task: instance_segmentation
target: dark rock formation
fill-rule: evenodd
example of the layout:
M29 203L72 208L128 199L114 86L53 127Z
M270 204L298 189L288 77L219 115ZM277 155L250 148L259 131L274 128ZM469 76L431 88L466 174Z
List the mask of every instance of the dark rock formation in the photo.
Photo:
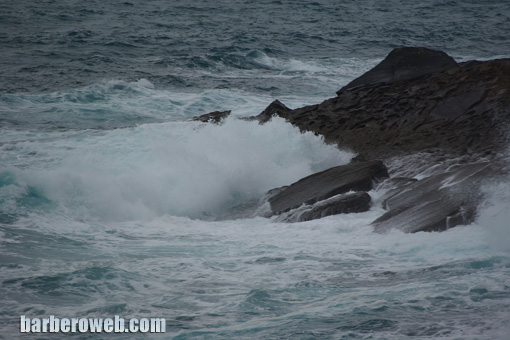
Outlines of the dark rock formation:
M304 131L310 131L324 136L327 142L336 143L341 148L348 148L360 154L367 159L378 159L407 154L434 148L459 154L493 154L505 148L508 142L507 127L510 121L510 58L483 62L469 63L443 71L409 79L401 79L340 90L337 97L329 99L320 104L292 110L281 116ZM419 63L426 63L425 58ZM395 69L394 74L401 74Z
M372 223L376 231L381 232L386 231L392 228L397 228L406 232L431 231L442 231L460 224L467 224L472 222L475 216L476 208L481 198L479 187L482 180L495 171L489 162L462 165L453 170L423 179L388 192L388 196L385 200L384 205L388 212L383 215Z
M379 233L395 227L407 232L444 230L453 226L472 222L476 215L477 206L481 200L480 183L508 171L499 161L508 145L510 120L510 58L482 62L476 61L458 64L444 53L423 48L401 48L393 51L378 65L337 92L337 96L322 103L293 110L286 108L265 113L263 122L276 113L304 131L310 131L324 136L326 141L359 154L348 167L337 167L305 178L281 190L269 199L272 211L277 215L305 204L311 204L350 190L367 191L373 179L388 176L381 162L366 162L371 159L382 159L387 162L407 156L419 164L403 164L405 179L384 183L389 190L383 206L389 211L372 223ZM301 220L307 218L306 211L312 216L322 216L320 206L336 211L328 200L300 211ZM412 155L428 155L426 165L434 173L421 180L413 179L414 175L422 178L423 160Z
M352 191L367 191L372 189L373 182L388 177L387 169L381 161L370 161L372 162L357 163L341 166L334 167L324 171L306 177L291 185L269 198L271 209L275 214L280 214L305 204L309 205L336 195Z
M371 205L371 196L365 192L356 192L356 193L340 195L331 198L317 203L309 209L299 214L297 221L308 221L332 215L340 214L364 212L369 210Z
M261 113L259 115L246 118L246 120L258 120L260 124L263 124L269 121L272 117L277 116L284 117L292 110L286 106L278 100L275 100Z
M441 72L458 66L455 60L442 51L436 51L425 48L407 47L395 49L380 63L372 69L364 74L360 77L354 80L337 92L338 95L343 91L352 88L365 85L384 82L392 82L398 80L409 79L433 73Z
M200 121L205 123L209 122L217 124L219 124L227 117L231 114L230 110L226 111L216 111L205 114L199 116L193 117L192 121Z

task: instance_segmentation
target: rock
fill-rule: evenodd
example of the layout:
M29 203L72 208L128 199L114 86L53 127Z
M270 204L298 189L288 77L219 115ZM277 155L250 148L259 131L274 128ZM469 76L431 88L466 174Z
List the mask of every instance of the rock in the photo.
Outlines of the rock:
M309 131L323 136L326 142L357 153L351 164L334 168L306 177L287 187L277 189L269 193L270 215L279 215L276 220L305 220L345 211L366 209L370 203L364 193L345 194L350 191L369 191L374 181L388 177L388 171L381 161L369 161L382 158L396 178L383 184L381 188L388 189L383 205L387 212L372 223L375 231L382 232L395 228L408 232L445 230L460 224L467 224L474 220L478 204L482 198L480 185L486 180L510 171L502 165L509 141L508 130L510 123L510 59L457 63L445 53L424 48L399 48L391 52L379 65L340 89L335 97L318 104L291 110L278 101L274 101L259 116L246 118L264 123L276 114L304 131Z
M377 188L377 190L388 190L384 199L383 197L382 207L387 210L386 202L388 197L390 197L404 190L408 186L418 181L417 179L413 178L396 177L392 177L382 182Z
M373 182L388 177L387 169L381 161L370 161L357 163L334 167L324 171L310 175L292 184L275 195L269 198L271 209L275 214L280 214L305 204L309 205L336 195L352 191L367 191L372 189Z
M249 120L258 120L260 124L263 124L269 121L273 117L275 116L286 117L286 114L290 112L292 110L286 106L278 100L275 100L261 113L259 115L246 118L244 119Z
M199 121L207 123L208 122L219 124L227 117L231 114L230 110L226 111L216 111L205 114L198 116L192 118L193 121Z
M363 212L369 210L371 205L371 198L369 194L365 192L356 192L356 193L340 195L331 198L317 203L311 208L299 214L297 221L308 221L332 215Z
M472 222L476 213L476 208L481 198L478 188L483 179L494 173L491 162L482 162L482 163L462 165L453 170L425 178L398 188L389 192L384 204L388 212L373 222L374 230L378 232L383 232L396 228L408 233L423 231L442 231L460 224L468 224Z
M436 51L421 47L401 47L393 50L385 59L372 69L360 77L352 81L337 92L339 93L348 89L371 84L385 82L391 82L404 79L409 79L433 73L444 71L458 66L455 60L442 51Z
M426 77L411 78L399 77L391 82L381 82L365 86L352 87L339 91L337 97L329 99L319 104L292 110L281 116L303 131L310 131L324 136L326 142L337 144L341 148L347 148L359 154L361 159L382 159L435 149L457 154L492 154L501 152L507 147L508 141L507 129L510 124L510 59L504 59L463 64L457 67L447 61L434 63L427 71L449 68L444 72L428 73ZM394 74L409 74L409 67L404 67L401 71L395 69ZM371 74L370 70L353 84L366 83L365 76ZM426 58L419 62L424 63Z

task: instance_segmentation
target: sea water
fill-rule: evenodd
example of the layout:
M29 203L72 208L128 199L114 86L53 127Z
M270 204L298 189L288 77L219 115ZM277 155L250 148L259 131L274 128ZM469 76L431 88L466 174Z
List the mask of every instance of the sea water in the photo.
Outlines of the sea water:
M414 1L227 1L23 1L5 0L0 5L0 339L67 339L69 334L20 334L20 316L72 318L166 318L166 334L73 334L75 339L510 339L510 179L484 185L485 200L474 223L439 233L404 234L398 230L376 235L369 223L384 213L380 203L384 190L371 190L374 203L369 212L333 216L302 223L281 223L265 216L264 196L269 189L289 184L311 173L349 162L354 153L325 144L320 136L302 132L277 117L265 125L238 119L258 114L276 98L292 108L319 103L351 80L377 64L393 47L420 46L444 50L459 61L509 57L510 5L504 2ZM192 121L193 116L217 110L233 110L222 126Z

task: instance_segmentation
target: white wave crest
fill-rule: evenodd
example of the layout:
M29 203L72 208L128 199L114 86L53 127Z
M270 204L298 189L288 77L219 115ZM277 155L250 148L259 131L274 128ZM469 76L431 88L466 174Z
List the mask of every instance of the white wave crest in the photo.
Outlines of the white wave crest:
M112 130L101 134L79 135L74 139L41 143L28 143L24 146L46 158L59 160L44 169L31 168L17 171L17 181L38 189L44 196L57 203L65 213L81 218L116 221L148 219L168 214L198 218L219 213L233 206L261 196L269 189L291 183L309 174L336 165L348 162L353 154L338 151L336 147L325 145L322 139L310 133L302 133L281 119L276 119L262 126L255 122L242 121L232 117L220 126L187 121L144 125L136 128Z

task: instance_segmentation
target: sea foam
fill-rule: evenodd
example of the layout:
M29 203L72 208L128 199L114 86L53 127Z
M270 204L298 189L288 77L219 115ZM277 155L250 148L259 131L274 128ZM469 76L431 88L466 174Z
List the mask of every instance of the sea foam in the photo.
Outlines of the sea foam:
M278 117L263 126L255 122L242 121L232 117L220 126L189 121L147 124L134 128L120 129L72 137L64 141L44 141L40 143L25 143L23 151L36 154L45 159L46 169L31 168L15 170L17 184L23 187L33 188L44 197L54 202L66 213L80 217L114 221L148 219L166 214L196 218L209 218L231 207L263 196L266 191L272 188L289 184L311 173L348 162L354 154L340 151L334 146L325 144L321 138L309 133L302 133Z

